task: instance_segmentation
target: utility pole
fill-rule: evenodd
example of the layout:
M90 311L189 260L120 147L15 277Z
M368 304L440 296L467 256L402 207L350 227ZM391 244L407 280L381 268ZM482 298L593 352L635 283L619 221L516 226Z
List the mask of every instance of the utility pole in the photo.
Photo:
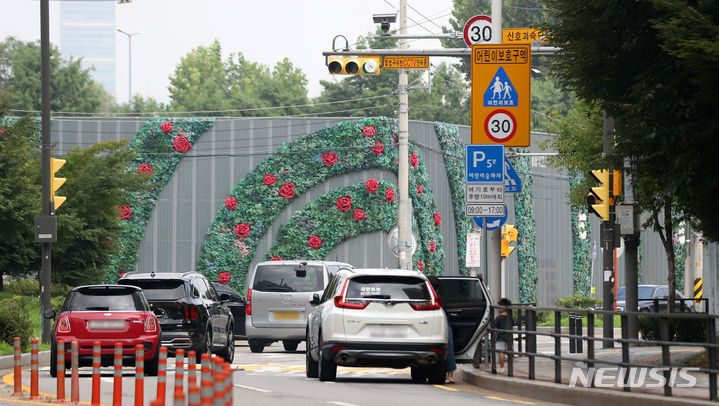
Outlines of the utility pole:
M41 0L41 82L41 149L42 183L42 216L54 216L54 208L51 202L51 168L50 99L50 68L49 57L50 53L49 30L49 0ZM41 242L41 262L40 279L42 311L42 342L46 344L50 343L51 335L50 323L44 317L44 312L51 308L51 242Z
M615 205L609 204L609 220L601 223L600 235L603 258L603 310L614 310L614 286L615 280L614 271L615 223L616 219L615 210ZM604 113L603 156L607 156L612 153L612 149L614 126L614 118L605 114ZM614 338L613 319L613 314L608 313L603 315L603 338ZM613 172L612 164L608 169L609 181L609 199L612 200ZM603 348L614 348L613 341L603 341Z
M399 123L398 147L399 155L398 184L399 192L398 223L398 234L399 244L398 248L399 268L408 270L412 268L412 263L410 251L411 220L411 200L409 194L409 184L408 129L409 124L408 113L408 75L407 70L400 70L398 87L399 101L398 119ZM400 0L400 35L407 35L407 0ZM408 45L406 39L400 39L400 49L406 49Z
M633 168L628 158L625 162L626 169L624 172L624 192L625 200L623 205L619 208L621 216L619 216L620 230L625 242L624 262L625 266L625 310L631 312L636 312L638 309L638 259L637 254L639 242L639 236L637 214L636 187L633 174ZM628 316L627 321L627 329L628 337L636 339L638 338L637 316Z

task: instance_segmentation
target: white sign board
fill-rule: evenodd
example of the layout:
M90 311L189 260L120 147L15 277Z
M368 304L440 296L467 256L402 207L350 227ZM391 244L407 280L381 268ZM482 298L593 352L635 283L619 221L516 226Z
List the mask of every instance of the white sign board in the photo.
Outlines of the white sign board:
M471 232L467 234L466 253L465 263L467 268L476 268L481 267L480 257L481 247L480 243L481 241L481 233Z
M500 217L505 215L505 207L504 203L497 203L493 204L467 204L465 207L465 212L467 216L475 217Z
M500 203L504 202L504 183L488 183L486 184L465 184L465 198L466 204Z

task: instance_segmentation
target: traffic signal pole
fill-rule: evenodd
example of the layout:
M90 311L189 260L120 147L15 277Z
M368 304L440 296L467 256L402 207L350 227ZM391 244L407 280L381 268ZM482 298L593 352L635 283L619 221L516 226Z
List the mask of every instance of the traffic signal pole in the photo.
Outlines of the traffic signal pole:
M42 216L49 216L54 215L54 209L51 202L51 155L50 100L50 68L49 59L50 53L49 30L49 0L41 0L40 4L41 24L41 138L42 196ZM41 251L40 290L41 294L42 312L51 308L51 242L41 242ZM41 314L42 326L42 341L45 345L50 343L51 335L51 325Z
M411 202L409 194L409 185L408 128L409 124L408 113L408 75L407 70L400 70L398 87L399 103L398 120L399 124L398 145L399 160L398 177L399 200L398 215L398 235L399 241L398 252L400 269L411 269L412 263L410 252L411 214ZM407 0L400 0L400 34L405 35L407 31ZM400 44L400 49L406 49L408 44L406 39L401 39Z
M614 231L616 220L615 209L615 205L609 204L609 220L601 222L600 236L602 252L603 266L603 310L614 310L614 285L615 281L614 270L614 242L615 238ZM612 154L612 149L614 125L613 117L609 117L604 113L603 136L604 141L603 148L603 155L606 156ZM603 338L614 338L613 315L608 313L603 315ZM611 165L608 169L608 173L609 201L613 198L612 188L613 180L613 169ZM603 341L603 348L614 348L613 341Z

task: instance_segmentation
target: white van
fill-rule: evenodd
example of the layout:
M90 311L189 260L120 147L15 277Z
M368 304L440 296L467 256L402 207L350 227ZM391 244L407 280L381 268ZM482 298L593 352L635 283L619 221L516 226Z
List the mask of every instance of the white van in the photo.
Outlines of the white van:
M257 353L262 352L265 346L281 339L286 351L295 351L299 343L305 339L305 330L307 323L307 315L310 310L308 299L315 293L321 294L332 275L337 273L340 269L353 269L351 264L339 262L303 260L293 260L289 261L266 261L257 264L247 277L247 296L245 330L251 351Z

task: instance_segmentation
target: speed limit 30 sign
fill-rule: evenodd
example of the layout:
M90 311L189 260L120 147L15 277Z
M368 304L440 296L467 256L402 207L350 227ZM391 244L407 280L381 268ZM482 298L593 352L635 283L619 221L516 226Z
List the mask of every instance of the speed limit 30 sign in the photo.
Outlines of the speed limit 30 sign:
M469 47L475 44L488 43L492 40L492 32L491 17L484 15L475 15L466 22L463 31L463 37L466 44Z
M471 134L472 144L502 144L509 147L528 147L530 143L530 73L531 61L530 46L526 44L509 45L491 44L489 45L472 45L472 57Z

